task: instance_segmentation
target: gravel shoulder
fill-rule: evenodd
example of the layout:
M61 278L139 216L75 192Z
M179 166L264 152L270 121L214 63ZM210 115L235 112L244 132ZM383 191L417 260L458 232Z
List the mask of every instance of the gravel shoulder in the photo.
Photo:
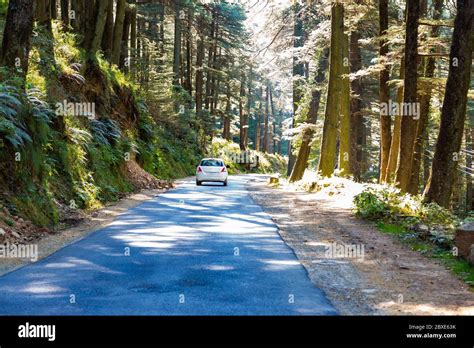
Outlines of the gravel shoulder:
M328 297L342 315L474 315L474 295L464 283L438 262L409 249L394 237L381 233L370 223L357 219L346 204L339 204L337 195L323 199L311 193L290 191L283 188L270 187L263 178L255 178L248 182L248 189L252 197L277 224L282 238L293 250L306 269L311 280L315 285L325 291ZM364 258L328 258L325 253L326 247L334 243L364 246Z

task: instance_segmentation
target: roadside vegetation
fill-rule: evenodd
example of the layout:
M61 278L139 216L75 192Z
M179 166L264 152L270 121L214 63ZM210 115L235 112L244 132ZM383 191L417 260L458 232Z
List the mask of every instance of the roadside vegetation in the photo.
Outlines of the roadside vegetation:
M266 79L263 72L257 72L246 48L249 37L245 24L246 18L243 6L222 2L179 1L73 0L0 0L0 39L2 43L0 61L0 239L23 233L23 227L38 226L46 231L71 220L71 216L95 210L134 191L145 188L168 188L171 180L193 175L201 158L207 156L223 156L230 165L232 173L256 172L260 173L281 172L286 166L285 156L274 154L285 147L282 139L282 123L286 112L279 107L283 93ZM234 162L240 152L248 151L259 158L258 166Z

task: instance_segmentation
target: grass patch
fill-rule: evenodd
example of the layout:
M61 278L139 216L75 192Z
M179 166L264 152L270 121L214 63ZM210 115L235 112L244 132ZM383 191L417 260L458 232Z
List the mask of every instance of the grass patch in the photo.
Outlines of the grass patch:
M405 234L405 228L404 228L401 226L394 224L379 222L377 225L377 226L381 232L382 230L382 232L394 235L400 235Z

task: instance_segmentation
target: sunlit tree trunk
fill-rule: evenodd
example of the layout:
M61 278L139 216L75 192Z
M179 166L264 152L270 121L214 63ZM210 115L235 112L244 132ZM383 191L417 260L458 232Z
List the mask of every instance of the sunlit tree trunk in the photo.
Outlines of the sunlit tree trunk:
M268 153L269 149L269 116L270 118L269 111L269 102L270 87L269 83L267 83L266 90L265 105L264 124L263 145L262 150L264 153Z
M293 60L293 111L292 128L295 127L295 117L301 100L304 94L303 90L305 71L305 65L294 53ZM293 1L294 22L293 33L293 47L296 49L304 46L304 25L302 15L300 14L302 7L299 1ZM293 152L292 142L289 140L288 147L288 156L289 158L288 162L287 175L290 175L296 160L296 157Z
M330 176L334 173L337 157L337 139L339 123L339 105L342 88L341 83L341 77L344 54L341 43L344 42L344 10L342 2L336 2L332 5L331 16L331 43L330 62L329 81L327 94L325 116L321 148L321 152L318 169L323 176Z
M351 134L352 132L351 125L351 100L350 96L351 92L349 74L350 74L349 43L349 38L347 34L343 34L342 38L343 38L342 46L343 50L342 57L342 64L341 68L342 76L340 76L340 80L341 88L339 101L340 129L339 144L340 142L339 157L339 167L341 176L347 176L351 175L353 166L354 156L351 142L352 138Z
M458 166L457 160L459 155L466 115L467 97L470 83L474 34L474 4L468 0L457 0L457 12L452 39L449 70L441 116L440 130L435 151L430 179L425 191L425 200L431 202L435 202L444 207L448 207L453 189L453 179Z
M329 49L325 49L319 60L317 73L315 80L315 85L312 90L311 102L309 108L306 122L309 124L314 125L317 120L319 109L321 96L322 84L325 80L325 75L328 67ZM302 179L306 168L311 150L311 143L315 132L310 128L306 128L303 132L302 137L302 141L294 167L290 177L290 182L294 182Z
M395 178L395 174L397 163L400 146L401 123L402 115L395 115L395 119L392 136L388 163L386 173L385 182L392 183ZM400 104L403 102L403 86L399 86L397 90L397 103ZM400 73L399 77L403 81L405 72L404 67L404 58L402 58L400 66Z

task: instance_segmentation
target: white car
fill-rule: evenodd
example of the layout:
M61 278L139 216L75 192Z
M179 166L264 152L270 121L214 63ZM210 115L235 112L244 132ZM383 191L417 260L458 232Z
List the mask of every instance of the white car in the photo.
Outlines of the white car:
M206 158L202 159L196 170L196 185L199 186L204 182L222 182L224 186L227 186L228 172L227 167L222 159Z

